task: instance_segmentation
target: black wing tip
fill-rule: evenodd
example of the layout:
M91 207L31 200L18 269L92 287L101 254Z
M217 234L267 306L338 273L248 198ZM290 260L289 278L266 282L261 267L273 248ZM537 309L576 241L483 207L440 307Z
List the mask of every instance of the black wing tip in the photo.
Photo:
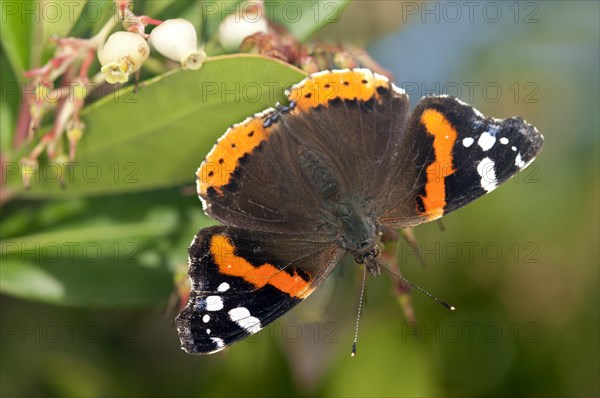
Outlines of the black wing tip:
M194 331L194 324L200 321L195 316L192 297L190 296L188 303L184 309L175 317L175 322L179 337L182 350L191 355L205 355L215 353L223 349L227 346L222 339L212 337L198 330Z
M540 151L544 143L545 139L544 137L533 124L528 123L526 120L519 116L504 119L503 124L509 128L514 130L524 138L527 143L527 147L531 153L536 154Z
M464 101L457 97L445 94L428 94L423 96L417 107L422 106L438 105L442 106L447 105L446 101L450 100L454 104L471 111L473 116L490 123L502 124L510 128L513 128L518 131L530 141L539 149L543 145L544 139L543 135L539 132L537 128L520 116L509 117L504 119L491 117L486 117L472 105Z

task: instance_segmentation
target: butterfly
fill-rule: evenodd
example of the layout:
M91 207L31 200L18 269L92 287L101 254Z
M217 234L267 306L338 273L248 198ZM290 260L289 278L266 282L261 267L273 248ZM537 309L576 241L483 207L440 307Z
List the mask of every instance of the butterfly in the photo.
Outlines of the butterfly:
M189 273L191 289L187 305L175 319L183 350L192 354L206 354L219 351L260 330L306 298L320 285L347 253L374 275L379 275L378 244L382 232L414 226L437 219L490 192L531 163L543 145L543 137L536 128L518 117L503 119L487 118L471 106L449 96L425 96L410 113L408 95L385 77L366 69L324 71L312 74L285 92L290 103L270 108L230 127L218 141L197 171L197 188L205 213L224 225L200 229L189 248Z

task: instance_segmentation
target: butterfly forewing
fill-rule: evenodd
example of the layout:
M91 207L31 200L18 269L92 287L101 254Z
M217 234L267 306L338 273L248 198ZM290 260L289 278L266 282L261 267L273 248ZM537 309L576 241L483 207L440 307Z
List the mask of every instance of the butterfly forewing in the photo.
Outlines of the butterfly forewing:
M520 118L497 119L485 117L475 109L454 98L443 96L431 96L423 98L411 115L406 135L395 167L396 179L392 189L387 196L388 208L379 218L381 223L393 228L407 227L438 218L467 204L479 197L496 189L499 185L530 164L542 147L543 137L534 127Z

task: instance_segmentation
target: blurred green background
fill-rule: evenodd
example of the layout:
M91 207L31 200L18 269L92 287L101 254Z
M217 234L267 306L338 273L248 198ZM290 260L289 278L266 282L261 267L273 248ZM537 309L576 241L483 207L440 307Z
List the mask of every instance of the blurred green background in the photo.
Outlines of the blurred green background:
M326 40L346 39L366 46L369 53L395 76L396 83L408 91L414 104L425 93L449 93L473 104L485 114L501 118L519 114L539 128L547 142L535 163L500 189L444 219L445 232L433 223L415 229L427 267L423 268L405 244L400 244L399 259L404 276L459 308L451 313L420 294L413 295L418 324L406 323L387 277L369 279L356 359L350 359L359 282L355 265L344 263L307 301L259 334L219 354L196 358L181 352L171 310L165 310L173 288L174 273L185 269L187 245L197 229L213 223L203 215L192 185L195 168L227 125L278 100L260 93L258 101L204 99L195 91L183 95L190 78L178 72L139 91L138 102L129 105L116 99L88 111L88 135L84 135L78 159L83 164L93 158L108 180L77 181L64 191L42 181L26 193L9 181L2 189L14 189L17 196L0 206L2 221L0 396L418 396L480 397L497 396L599 396L599 258L600 6L596 1L501 2L356 2L343 9L317 36ZM213 61L197 73L204 83L231 80L251 82L254 74L271 75L281 89L302 75L286 67L242 59L243 67L231 61ZM20 51L18 42L27 44L29 27L2 23L2 92L21 80L20 69L29 67L30 50ZM145 2L149 15L164 18L182 16L201 22L199 2ZM11 95L3 96L0 128L3 158L17 161L10 145L18 104ZM136 112L136 123L159 123L151 115L160 107L167 122L141 127L135 136L116 129ZM178 114L171 89L204 118L199 125ZM90 29L79 21L66 29L81 35ZM108 156L114 150L121 162L111 169L114 159Z

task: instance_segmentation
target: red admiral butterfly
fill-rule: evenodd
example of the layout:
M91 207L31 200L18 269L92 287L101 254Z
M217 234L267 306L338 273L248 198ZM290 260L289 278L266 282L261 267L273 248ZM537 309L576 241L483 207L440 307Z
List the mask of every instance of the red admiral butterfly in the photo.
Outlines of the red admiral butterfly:
M187 353L204 354L216 352L247 336L257 332L310 295L348 252L357 263L364 263L371 274L379 274L377 242L383 231L415 226L439 218L489 192L531 163L542 147L543 138L534 127L520 118L497 119L485 117L472 107L448 96L426 96L410 114L408 96L385 77L365 69L319 71L288 90L289 105L267 110L231 127L218 141L197 172L197 188L206 214L226 225L201 229L189 247L189 274L192 285L188 303L176 319L182 347Z

